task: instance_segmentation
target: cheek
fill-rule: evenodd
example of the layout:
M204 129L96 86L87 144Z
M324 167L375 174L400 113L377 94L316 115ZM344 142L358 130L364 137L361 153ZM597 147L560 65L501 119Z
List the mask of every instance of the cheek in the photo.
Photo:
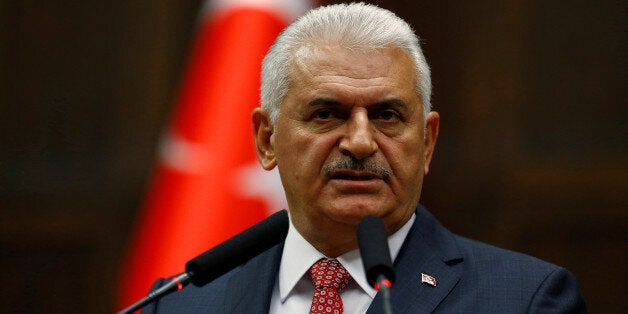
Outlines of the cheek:
M303 132L293 132L284 138L279 137L277 140L278 144L277 149L277 160L279 168L291 172L286 174L296 179L310 179L310 177L319 173L334 148L334 141L330 139L331 137L319 134L314 134ZM278 142L282 140L281 144Z
M413 138L411 139L399 139L391 142L386 145L387 149L387 154L390 164L398 179L407 183L414 183L422 177L424 160L423 151L423 143Z

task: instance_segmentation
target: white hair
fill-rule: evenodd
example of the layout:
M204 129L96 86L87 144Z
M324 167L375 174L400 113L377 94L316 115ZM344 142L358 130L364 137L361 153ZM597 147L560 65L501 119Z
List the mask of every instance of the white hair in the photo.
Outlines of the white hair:
M430 99L431 93L430 70L421 49L418 36L414 32L409 24L391 12L373 5L361 3L350 3L325 6L314 9L299 18L282 31L273 44L265 57L262 65L261 88L261 99L262 107L269 112L271 120L275 124L281 104L288 91L290 83L289 78L295 54L301 47L332 43L339 46L350 49L363 49L400 48L407 52L415 65L417 80L416 91L422 102L424 120L431 109Z

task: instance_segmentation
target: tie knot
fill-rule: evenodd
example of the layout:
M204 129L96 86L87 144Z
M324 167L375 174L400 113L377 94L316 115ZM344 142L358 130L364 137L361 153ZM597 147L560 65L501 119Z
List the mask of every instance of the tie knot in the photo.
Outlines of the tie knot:
M330 259L324 258L319 260L308 270L316 289L330 288L338 292L345 287L352 277L343 266L335 259Z

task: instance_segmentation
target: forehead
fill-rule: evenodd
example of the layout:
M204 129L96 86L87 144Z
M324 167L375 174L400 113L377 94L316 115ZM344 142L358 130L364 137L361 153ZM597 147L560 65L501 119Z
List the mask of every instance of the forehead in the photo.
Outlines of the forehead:
M405 74L409 76L408 79L414 78L414 65L408 53L404 50L400 48L358 49L352 49L341 47L337 45L319 45L317 46L304 46L298 49L294 54L292 70L293 78L299 80L303 74L324 75L341 75L357 79L365 79L386 76L390 76L402 68L408 70L398 74Z
M288 93L301 98L317 97L323 95L328 97L337 98L347 97L352 103L364 97L372 102L374 98L388 97L403 98L414 103L414 98L418 98L416 87L416 72L414 64L408 53L400 48L364 49L350 49L333 46L320 45L316 47L304 47L295 52L290 77L290 87Z

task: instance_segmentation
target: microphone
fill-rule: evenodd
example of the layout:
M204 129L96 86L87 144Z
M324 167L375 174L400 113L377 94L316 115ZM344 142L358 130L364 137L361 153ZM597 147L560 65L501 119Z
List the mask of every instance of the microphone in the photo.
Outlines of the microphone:
M286 239L289 223L288 215L286 210L282 210L272 215L239 234L191 260L186 263L186 272L192 274L191 281L196 286L201 287L259 254Z
M191 282L197 287L201 287L284 240L288 232L289 222L287 211L283 210L276 213L202 254L187 262L185 266L186 272L178 275L157 290L150 292L147 296L118 313L120 314L132 313L168 294L182 289Z
M385 313L392 313L390 302L389 288L391 288L395 280L395 273L389 250L385 228L381 220L377 216L370 215L363 218L358 225L357 232L358 244L368 283L377 290L382 290L384 302L383 303Z

